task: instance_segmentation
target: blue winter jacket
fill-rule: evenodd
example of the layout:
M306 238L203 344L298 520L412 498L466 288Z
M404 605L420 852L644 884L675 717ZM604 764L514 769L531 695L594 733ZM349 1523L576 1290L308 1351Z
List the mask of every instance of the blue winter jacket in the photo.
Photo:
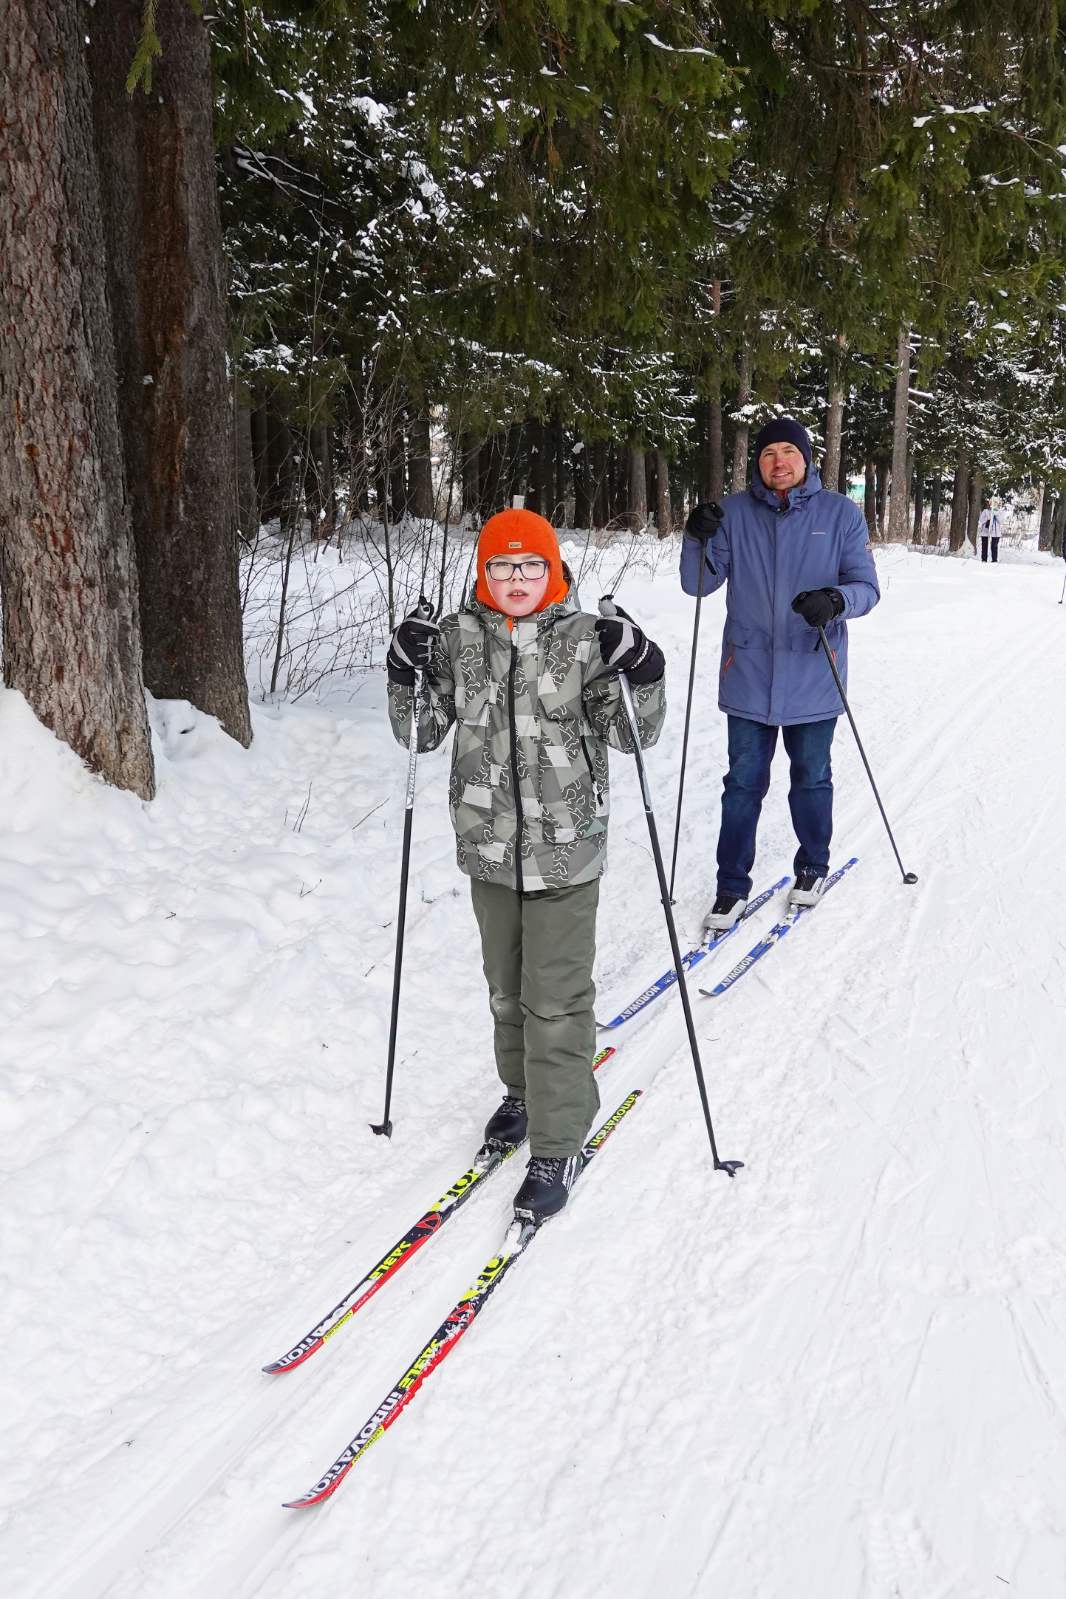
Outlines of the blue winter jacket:
M703 586L705 596L727 583L726 613L719 683L719 706L722 711L769 725L788 725L828 719L841 714L842 704L815 630L790 608L798 592L835 586L844 598L844 614L826 627L826 635L845 685L847 680L847 617L862 616L877 604L880 593L863 511L845 496L823 489L817 472L811 467L805 481L792 489L784 502L761 482L756 468L750 488L724 499L725 519L707 549ZM680 567L683 590L695 596L700 582L700 542L686 534L683 540Z

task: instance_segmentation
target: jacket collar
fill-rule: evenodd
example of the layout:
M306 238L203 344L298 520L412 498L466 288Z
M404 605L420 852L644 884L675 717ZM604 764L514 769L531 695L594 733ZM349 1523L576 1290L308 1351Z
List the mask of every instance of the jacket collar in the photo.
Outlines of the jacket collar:
M799 508L822 490L822 483L818 472L812 465L808 470L805 480L791 489L785 501L781 502L776 492L765 485L760 477L757 464L753 469L750 492L755 499L784 514L793 509Z

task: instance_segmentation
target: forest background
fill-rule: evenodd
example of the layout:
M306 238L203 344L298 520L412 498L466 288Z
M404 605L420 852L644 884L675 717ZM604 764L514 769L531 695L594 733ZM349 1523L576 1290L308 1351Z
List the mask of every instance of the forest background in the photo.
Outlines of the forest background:
M872 538L965 552L989 495L1031 510L1041 547L1061 553L1066 522L1066 31L1055 0L496 0L218 0L11 1L0 46L0 531L4 680L105 779L151 798L155 784L144 691L198 705L244 745L251 740L245 646L266 661L262 693L300 695L318 683L300 669L319 612L336 628L326 672L372 662L391 623L422 590L440 607L458 600L469 570L471 528L516 500L598 542L670 536L697 498L716 498L748 481L750 430L782 410L811 427L827 486L861 493ZM337 623L337 565L351 569L350 600Z

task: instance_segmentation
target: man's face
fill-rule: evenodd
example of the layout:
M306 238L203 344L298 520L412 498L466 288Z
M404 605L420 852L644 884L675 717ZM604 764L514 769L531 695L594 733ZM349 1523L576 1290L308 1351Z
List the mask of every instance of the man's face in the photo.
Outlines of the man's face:
M779 493L783 494L802 481L806 471L806 464L803 454L795 445L785 442L775 442L766 446L760 454L758 463L761 477L766 486Z

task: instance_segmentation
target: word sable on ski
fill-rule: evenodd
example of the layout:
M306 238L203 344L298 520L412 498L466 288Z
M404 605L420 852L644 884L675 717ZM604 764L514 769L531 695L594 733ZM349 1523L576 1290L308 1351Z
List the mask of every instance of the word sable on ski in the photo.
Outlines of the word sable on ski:
M348 1445L309 1492L283 1506L295 1510L316 1505L329 1498L359 1459L392 1426L429 1376L451 1352L541 1228L516 1221L509 1228L502 1249L487 1262L470 1287ZM584 1146L578 1177L641 1098L644 1090L633 1090Z
M473 1163L449 1188L397 1241L390 1249L309 1332L282 1356L261 1368L266 1374L273 1375L293 1370L316 1352L370 1300L442 1227L521 1146L484 1145ZM592 1069L597 1069L616 1053L612 1046L597 1052Z
M773 926L764 936L721 981L712 988L699 988L699 994L707 998L718 997L727 991L738 981L786 935L806 913L815 908L815 905L800 905L790 910L784 918ZM858 857L853 857L827 878L817 905L858 861Z

